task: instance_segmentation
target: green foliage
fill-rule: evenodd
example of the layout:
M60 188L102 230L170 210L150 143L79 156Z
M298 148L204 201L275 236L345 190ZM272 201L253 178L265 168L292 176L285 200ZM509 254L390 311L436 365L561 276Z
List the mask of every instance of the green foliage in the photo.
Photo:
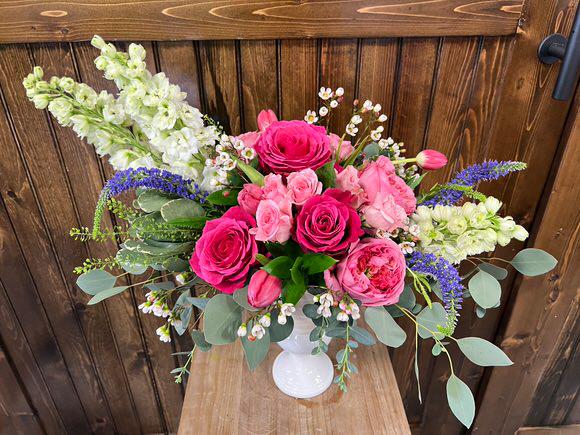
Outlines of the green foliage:
M88 305L92 305L102 301L103 300L123 292L130 287L126 286L118 286L120 287L116 287L110 288L106 290L101 291L96 294L87 303Z
M302 263L302 257L298 257L295 261L290 271L290 279L285 279L283 283L282 298L285 303L290 303L296 305L306 291L307 285L304 275L301 269Z
M366 322L372 330L373 330L379 341L388 346L396 348L402 345L406 339L406 333L395 321L387 311L382 307L367 307L364 314Z
M323 272L331 267L337 263L337 261L331 257L323 254L313 254L309 253L302 256L302 267L307 274L311 275Z
M349 328L350 330L350 337L355 340L364 345L369 346L374 345L376 342L373 336L365 329L353 326Z
M110 256L103 259L97 258L89 258L85 260L81 266L77 266L73 270L75 274L80 275L87 272L91 270L102 269L113 269L120 266L116 258L114 257Z
M452 373L446 384L446 390L448 403L453 413L463 425L469 428L473 421L475 414L475 400L468 386L456 376Z
M212 345L205 340L205 337L203 332L198 330L192 330L191 335L192 339L198 349L199 348L202 352L206 352L212 349Z
M108 272L100 269L95 269L82 274L77 280L77 286L86 293L91 295L95 295L102 291L110 289L114 287L116 282L116 277Z
M319 180L323 185L325 189L334 187L336 182L336 173L334 167L334 161L330 161L316 171Z
M218 205L231 206L237 205L237 199L240 189L225 189L218 191L214 192L207 196L206 200L210 203L214 205Z
M269 328L270 340L272 342L279 342L289 337L293 330L294 326L294 321L292 316L286 318L286 322L283 326L277 322L278 313L277 309L272 312L272 319L274 319L271 324Z
M259 186L264 186L264 177L261 173L251 166L237 159L236 158L236 163L238 168L247 176L251 183L255 184Z
M261 268L272 275L282 279L287 279L291 277L291 272L290 270L293 264L293 260L289 257L283 256L275 258Z
M248 289L249 288L245 287L243 288L238 290L234 292L233 297L234 300L239 306L248 311L258 311L259 309L254 307L249 304L248 299Z
M241 338L242 345L248 366L251 371L255 370L259 365L265 358L268 352L270 344L270 335L267 328L263 337L254 341L249 341L247 335Z
M482 263L478 265L479 270L486 272L491 275L496 279L500 281L504 279L508 276L508 271L505 269L497 266L490 263Z
M136 210L128 206L122 202L114 198L109 198L107 201L107 207L109 211L110 211L119 219L127 221L131 221L136 218L140 214Z
M167 222L171 222L178 219L198 218L204 216L204 210L201 205L194 201L184 198L179 198L167 202L161 207L160 212L163 219Z
M204 334L207 342L214 345L220 345L232 343L237 339L237 330L242 322L242 309L233 299L232 295L222 294L218 294L209 300L204 312Z
M469 281L468 285L470 294L476 303L483 308L487 309L492 308L500 302L501 296L501 287L497 279L490 274L480 269Z
M415 307L416 303L416 297L414 292L410 285L406 284L404 289L399 298L399 302L395 305L386 306L385 308L390 315L394 318L400 317L404 315L404 314L398 306L406 309L411 310Z
M170 201L177 198L174 196L170 195L163 192L151 189L147 189L142 192L138 197L137 202L138 206L145 212L150 213L160 211L163 206Z
M444 334L438 331L439 327L445 324L447 314L444 308L440 303L437 302L432 304L432 308L426 307L417 315L416 320L419 325L418 332L419 336L424 339L432 337L439 339L443 338Z
M483 367L496 366L508 366L514 364L509 358L500 348L486 340L476 337L465 337L457 340L458 346L465 356L472 362Z
M528 248L519 252L510 262L515 269L524 275L529 276L536 276L544 274L552 270L557 264L557 260L551 255L540 249L532 248Z

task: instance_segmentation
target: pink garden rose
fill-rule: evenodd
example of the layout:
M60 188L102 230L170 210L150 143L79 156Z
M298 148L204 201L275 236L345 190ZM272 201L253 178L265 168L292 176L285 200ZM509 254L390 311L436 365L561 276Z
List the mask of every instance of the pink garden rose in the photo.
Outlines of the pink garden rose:
M321 193L322 191L322 183L318 181L318 178L315 172L311 169L305 169L298 172L294 172L288 175L287 180L287 185L290 195L291 201L297 205L302 205L310 198Z
M350 141L344 140L341 142L341 137L333 133L329 134L330 143L330 147L333 155L335 154L338 149L340 142L340 150L339 161L343 160L349 156L354 150L354 149Z
M377 230L382 230L390 233L394 231L398 228L406 228L407 215L403 207L395 203L393 195L387 194L385 195L378 195L373 203L362 207L361 211L366 224Z
M312 125L302 121L277 121L272 123L262 134L255 147L261 165L267 170L277 174L285 175L308 168L315 170L321 167L330 160L331 154L328 135L327 137L325 127Z
M250 228L255 226L255 219L240 207L231 207L222 217L207 222L200 238L197 242L190 261L191 268L198 276L222 292L230 294L244 286L251 266L255 263L255 259L258 249L254 236L250 234Z
M265 199L260 202L257 209L256 216L257 227L250 230L251 234L255 234L256 240L265 242L269 241L281 243L286 242L290 238L293 222L290 202L287 200L278 203L270 199Z
M274 301L280 297L282 289L282 281L278 278L269 274L263 270L258 270L251 278L248 287L248 303L255 308L262 308L271 305Z
M259 202L263 199L263 193L261 187L254 184L248 183L243 186L243 188L238 195L238 203L242 208L245 212L255 215L258 207Z
M372 162L361 172L359 181L366 193L367 197L368 203L375 203L376 196L389 194L393 195L395 203L403 207L407 215L412 214L416 207L416 199L412 189L406 184L404 180L395 174L395 170L391 161L386 156L380 156L376 161Z
M354 207L358 209L366 200L366 194L364 190L360 184L359 179L358 170L353 166L350 165L337 174L336 181L336 188L340 189L340 190L352 193L356 199Z
M325 282L330 289L347 292L350 296L361 301L364 306L376 306L391 305L397 303L404 288L404 283L406 268L404 256L397 244L392 239L384 239L368 238L361 241L350 251L346 257L335 266L333 270L325 272Z
M350 193L341 191L337 189L328 189L323 194L310 198L303 206L296 219L296 229L295 236L296 240L303 250L310 252L325 253L329 255L341 255L365 233L361 228L361 221L356 211L352 206L354 198Z
M262 110L259 114L257 119L257 123L259 131L255 131L244 133L235 137L235 141L242 141L245 147L254 148L256 143L259 139L263 131L270 125L277 120L276 114L271 110Z

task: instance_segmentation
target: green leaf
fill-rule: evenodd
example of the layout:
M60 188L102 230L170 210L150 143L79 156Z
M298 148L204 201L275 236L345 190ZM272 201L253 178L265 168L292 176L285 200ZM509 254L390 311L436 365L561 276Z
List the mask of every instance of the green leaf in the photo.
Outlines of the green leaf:
M251 371L255 370L259 365L265 358L268 352L270 344L270 338L269 333L267 328L263 337L252 342L248 340L248 334L241 339L248 366Z
M355 340L364 345L369 346L374 345L376 342L373 336L365 329L353 326L349 328L350 339L351 338Z
M180 228L196 230L203 229L209 218L205 216L199 216L201 217L183 218L179 218L168 221L167 223L173 226Z
M269 263L271 260L267 257L263 255L258 253L255 257L256 261L257 261L263 266Z
M237 198L240 191L239 189L225 189L214 192L207 196L206 200L210 203L216 205L234 206L238 203Z
M192 218L202 217L205 213L203 207L195 201L184 198L172 200L163 205L160 210L163 219L167 222L173 221L177 219Z
M272 342L279 342L289 337L293 330L294 326L294 321L291 316L286 318L287 322L283 325L280 325L277 321L278 313L276 309L272 314L272 319L270 327L269 326L270 340Z
M481 319L482 318L484 317L486 313L486 309L476 305L475 310L476 316Z
M336 178L336 173L334 167L334 161L330 161L316 171L319 181L323 183L324 188L331 188L335 186Z
M416 296L414 291L410 284L406 284L404 289L399 298L398 305L409 310L412 310L416 303ZM385 307L388 313L394 318L400 317L405 314L395 305L391 305Z
M419 176L416 176L412 178L407 181L407 185L413 190L417 187L418 187L427 173L426 172Z
M245 287L243 288L238 290L233 293L233 298L236 303L240 306L246 310L254 312L259 310L259 308L256 308L250 305L248 301L248 289L249 288Z
M435 343L433 347L431 352L433 356L438 356L441 354L442 350L441 345L438 344L440 343Z
M473 421L475 414L475 400L468 386L456 376L453 373L448 380L446 386L447 397L448 403L453 413L463 425L469 428Z
M302 251L300 247L296 242L290 240L283 244L270 242L265 243L266 248L274 257L287 256L293 258L295 258L302 255Z
M302 266L307 274L311 275L323 272L331 267L338 261L329 256L322 254L306 254L302 256Z
M84 273L78 277L76 284L85 292L91 295L95 295L100 292L114 287L116 281L116 277L107 271L100 269L95 269Z
M179 315L180 317L181 322L176 324L174 324L174 328L179 335L183 335L185 331L186 331L189 324L192 312L192 306L189 306L180 311Z
M118 251L116 255L116 259L121 267L127 272L134 275L140 275L144 273L148 269L149 265L146 261L147 257L135 252L123 248Z
M333 338L345 338L346 336L346 327L342 326L340 327L336 327L325 331L325 336Z
M301 271L302 258L298 257L295 261L291 269L291 280L287 280L284 282L282 294L283 301L286 303L293 303L295 306L302 297L306 291L306 282L304 276Z
M302 309L303 312L305 316L311 319L317 318L321 316L322 315L317 312L318 306L317 304L305 304Z
M285 256L275 258L267 264L261 268L272 275L282 279L287 279L291 277L291 272L290 270L293 264L292 258Z
M541 275L550 271L557 265L557 260L551 255L541 249L529 248L521 251L512 259L511 263L514 268L524 275L529 276L536 276Z
M188 261L177 257L172 257L162 262L162 265L164 269L170 272L178 273L188 271L190 270L190 266Z
M195 344L202 352L206 352L210 350L213 346L205 340L205 337L203 332L198 330L192 330L191 335L192 339Z
M220 345L232 343L237 339L237 330L242 322L242 309L233 299L231 295L223 294L218 294L210 299L205 307L204 318L204 333L206 341L215 345Z
M172 200L176 198L163 192L155 190L146 190L140 194L137 200L138 206L144 211L148 213L160 211L163 205Z
M87 303L87 305L93 305L102 301L103 300L113 296L121 293L126 290L129 286L118 286L120 287L115 287L105 290L101 291L91 298Z
M247 176L251 183L255 184L259 186L264 186L264 177L261 173L251 166L237 159L236 158L237 167Z
M395 321L387 311L382 307L367 307L365 311L365 321L374 332L380 342L388 346L396 348L402 345L406 339L406 333Z
M472 362L480 366L486 367L495 366L508 366L514 364L509 358L499 347L488 341L478 337L467 337L456 340L460 349L467 358Z
M483 308L487 309L493 307L500 302L501 296L501 286L495 277L480 269L469 281L468 286L470 294L476 303Z
M187 296L187 301L199 309L203 311L204 311L208 303L211 299L212 298L203 298L191 297Z
M496 279L500 281L504 279L508 276L508 271L505 269L497 266L490 263L481 263L478 267L479 269L484 271L491 275Z
M437 339L441 339L445 336L437 331L437 326L444 326L446 319L446 313L444 307L440 303L436 302L432 304L432 308L426 307L417 315L416 319L419 325L418 332L420 337L424 339L432 337L432 333L423 328L424 327L434 332Z

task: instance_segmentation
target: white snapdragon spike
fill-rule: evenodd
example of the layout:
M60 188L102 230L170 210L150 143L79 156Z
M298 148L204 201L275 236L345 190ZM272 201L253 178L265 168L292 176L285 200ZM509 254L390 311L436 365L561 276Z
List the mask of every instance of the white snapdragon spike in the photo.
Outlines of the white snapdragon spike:
M329 111L327 107L326 106L322 106L319 110L319 114L321 117L325 117L328 113Z
M237 335L240 337L243 337L247 335L247 325L244 323L242 323L238 329L237 331Z
M331 100L329 104L331 108L335 108L338 107L339 103L337 100Z
M305 115L304 119L307 123L312 124L316 123L318 120L318 118L316 112L312 110L308 110L306 115Z
M344 89L342 87L338 87L335 92L335 95L338 97L340 97L344 95Z
M253 325L251 333L252 335L253 336L258 339L262 339L265 334L265 330L263 326L261 324L257 323Z
M266 328L270 326L271 324L271 317L270 313L267 313L267 314L263 316L259 319L259 323L264 327Z
M327 88L321 87L319 93L318 92L319 97L323 100L327 100L331 98L333 94L331 88Z
M166 324L156 329L156 333L159 337L159 339L163 342L170 342L171 340L169 328L169 324L167 322Z

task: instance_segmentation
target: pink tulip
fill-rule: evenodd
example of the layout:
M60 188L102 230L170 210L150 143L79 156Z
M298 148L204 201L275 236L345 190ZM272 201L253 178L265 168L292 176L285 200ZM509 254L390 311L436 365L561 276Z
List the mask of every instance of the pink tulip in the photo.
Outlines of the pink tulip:
M269 274L263 270L258 270L251 278L248 287L248 303L255 308L261 308L269 306L280 297L282 289L282 281L278 278Z
M418 165L422 168L426 170L436 170L441 168L446 165L448 160L445 155L437 151L428 149L420 152L416 157Z
M257 120L258 127L260 131L264 131L267 128L273 123L277 121L278 121L276 114L270 109L266 110L262 110L259 114Z

